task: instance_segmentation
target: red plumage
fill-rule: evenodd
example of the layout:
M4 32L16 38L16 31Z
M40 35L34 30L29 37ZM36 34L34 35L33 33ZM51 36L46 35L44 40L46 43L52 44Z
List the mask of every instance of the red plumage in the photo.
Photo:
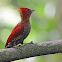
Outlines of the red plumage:
M6 45L19 35L23 33L22 32L24 29L24 25L20 24L22 25L18 25L14 28L16 29L13 29L13 30L7 41Z
M9 48L14 46L20 43L23 44L23 40L27 37L30 32L30 28L31 28L29 19L31 14L33 10L32 10L28 8L26 8L22 7L18 9L20 13L22 21L21 19L21 22L18 23L13 30L8 39L6 43L5 48Z

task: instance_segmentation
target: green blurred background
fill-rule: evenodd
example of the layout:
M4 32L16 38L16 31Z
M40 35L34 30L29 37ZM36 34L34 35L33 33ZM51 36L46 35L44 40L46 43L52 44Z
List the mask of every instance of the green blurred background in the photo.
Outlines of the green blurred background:
M38 42L42 42L54 40L58 40L62 39L62 0L0 0L0 49L4 49L5 48L5 44L7 40L8 37L13 29L17 23L21 20L20 15L17 9L19 7L27 7L31 9L35 9L35 13L34 11L33 14L32 14L30 19L31 21L30 20L31 24L31 31L29 35L24 41L24 43L29 43L31 41L35 42L33 43ZM62 54L51 54L53 55L48 55L36 57L32 57L32 58L25 59L14 61L12 62L62 62Z

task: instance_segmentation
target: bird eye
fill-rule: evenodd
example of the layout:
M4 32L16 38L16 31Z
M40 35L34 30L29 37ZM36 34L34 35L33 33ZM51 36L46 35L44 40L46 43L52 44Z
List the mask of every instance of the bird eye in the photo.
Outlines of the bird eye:
M27 10L29 11L30 14L31 12L31 10Z

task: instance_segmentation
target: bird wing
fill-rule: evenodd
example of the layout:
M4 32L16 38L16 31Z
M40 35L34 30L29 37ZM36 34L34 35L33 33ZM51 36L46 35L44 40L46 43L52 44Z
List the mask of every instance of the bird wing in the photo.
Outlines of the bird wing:
M23 34L24 29L24 25L22 24L17 24L15 28L13 30L8 39L6 43L6 45L17 37L18 35Z

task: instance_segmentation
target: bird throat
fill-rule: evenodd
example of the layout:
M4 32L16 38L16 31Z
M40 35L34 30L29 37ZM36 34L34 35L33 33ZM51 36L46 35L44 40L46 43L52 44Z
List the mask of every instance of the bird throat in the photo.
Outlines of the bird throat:
M30 16L26 15L22 15L21 13L21 16L22 20L27 20L25 21L29 20Z

